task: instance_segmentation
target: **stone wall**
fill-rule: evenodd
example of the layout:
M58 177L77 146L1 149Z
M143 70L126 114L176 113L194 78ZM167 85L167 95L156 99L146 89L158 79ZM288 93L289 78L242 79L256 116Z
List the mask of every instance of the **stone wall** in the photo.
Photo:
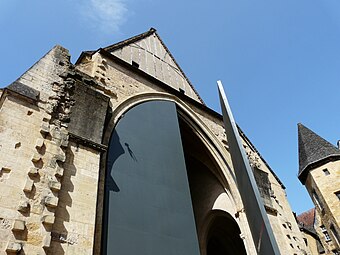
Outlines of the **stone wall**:
M315 228L326 251L326 254L332 254L333 249L339 249L339 242L333 234L330 228L332 224L337 232L340 233L339 224L340 226L340 214L339 199L335 193L340 191L339 189L340 185L340 160L329 162L309 171L305 185L309 194L312 199L317 211L317 219ZM323 232L320 226L324 226L331 240L326 240L325 235L325 229ZM315 196L316 193L317 199Z
M77 77L69 61L68 51L57 45L30 69L16 81L5 89L1 97L0 126L0 182L2 182L0 200L0 252L32 254L92 254L94 238L96 199L100 154L98 150L82 146L83 141L79 138L75 139L70 137L68 130L71 108L76 103L73 97Z
M15 82L5 89L1 97L0 108L0 251L9 253L42 254L100 254L101 223L103 210L103 196L106 150L112 130L124 113L136 104L149 100L169 100L176 103L180 113L195 127L195 131L213 159L216 179L215 184L223 191L222 196L211 202L211 210L223 210L229 213L239 225L242 238L249 254L254 254L255 249L236 183L221 116L193 99L159 81L128 65L97 53L86 59L75 67L71 64L68 52L60 46L56 46ZM264 186L266 207L270 222L281 251L287 251L291 254L302 254L306 248L287 200L283 186L246 137L242 133L244 145L252 165L261 171L269 182Z

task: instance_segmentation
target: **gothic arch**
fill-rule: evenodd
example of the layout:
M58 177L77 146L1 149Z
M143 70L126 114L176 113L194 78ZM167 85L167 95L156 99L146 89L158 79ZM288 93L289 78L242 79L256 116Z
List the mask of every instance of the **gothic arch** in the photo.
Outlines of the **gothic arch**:
M205 152L210 158L208 165L209 174L212 175L219 187L219 191L213 201L208 212L212 211L216 201L217 201L221 194L224 194L224 198L229 198L229 205L233 205L233 208L224 208L218 207L226 212L233 215L242 208L241 200L237 190L234 177L227 162L221 152L226 153L223 148L223 146L205 124L190 107L176 97L165 93L145 93L127 99L116 107L112 114L104 133L103 140L104 145L108 145L111 136L115 127L122 116L136 105L141 104L145 102L158 100L174 102L177 106L177 110L181 127L181 133L183 128L190 132L198 139L200 144L204 147ZM103 199L106 163L106 153L104 153L101 163L101 172L100 183L98 193L99 194L98 199L96 231L96 244L100 243L102 230ZM202 238L201 236L205 236L207 232L206 223L205 226L200 228L204 230L197 229L198 232L203 230L202 234L198 233L201 247L206 241L206 237ZM241 229L246 227L246 224L241 225ZM193 155L188 155L189 158ZM96 250L101 249L97 247Z

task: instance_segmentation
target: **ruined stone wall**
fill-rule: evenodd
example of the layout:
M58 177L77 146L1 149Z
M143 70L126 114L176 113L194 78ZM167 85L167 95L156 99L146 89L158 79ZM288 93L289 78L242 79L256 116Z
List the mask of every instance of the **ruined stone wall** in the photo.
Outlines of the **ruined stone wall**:
M80 143L71 142L68 130L71 109L74 104L72 97L75 86L75 79L69 59L68 51L57 45L13 84L7 87L1 97L0 114L0 222L0 252L10 254L92 254L94 235L97 184L99 167L99 151L83 147Z

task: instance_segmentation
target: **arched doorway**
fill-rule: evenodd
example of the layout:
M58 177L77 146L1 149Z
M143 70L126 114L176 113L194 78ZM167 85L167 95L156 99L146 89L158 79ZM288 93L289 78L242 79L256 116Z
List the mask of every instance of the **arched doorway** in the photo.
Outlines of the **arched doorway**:
M210 222L207 236L206 255L245 255L246 253L243 243L242 239L240 237L240 230L237 224L233 218L227 213L222 211L214 211L212 217L211 222Z
M243 241L240 236L241 231L236 221L227 211L231 212L235 209L231 201L221 201L224 203L217 206L223 210L215 210L216 202L220 197L229 198L225 191L230 189L229 185L226 181L222 181L223 177L218 165L197 131L197 127L193 127L184 117L181 113L179 121L187 171L196 224L197 233L199 241L201 255L245 255L246 252Z
M166 254L189 254L214 255L215 251L229 252L233 251L237 254L243 254L244 248L242 241L239 236L240 232L237 223L231 218L217 218L206 228L205 218L212 211L215 200L229 187L227 183L222 184L216 173L222 174L215 160L198 134L203 132L187 122L183 117L185 115L174 102L156 100L141 103L126 111L112 131L106 165L104 213L102 244L102 254ZM232 247L228 240L236 240L239 245ZM227 230L232 226L232 232Z

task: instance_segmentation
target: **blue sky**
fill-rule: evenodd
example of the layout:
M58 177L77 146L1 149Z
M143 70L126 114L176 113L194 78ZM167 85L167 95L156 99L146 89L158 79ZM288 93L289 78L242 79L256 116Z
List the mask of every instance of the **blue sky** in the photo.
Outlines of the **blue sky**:
M0 28L2 32L0 43L0 50L2 58L0 65L0 87L4 87L13 81L57 43L70 50L73 63L82 51L95 49L109 45L145 31L152 27L156 29L208 106L220 113L216 83L219 78L223 81L236 121L268 162L287 188L288 198L294 211L300 213L312 207L309 197L297 178L298 165L297 150L297 123L301 122L333 144L340 138L339 128L340 120L339 108L340 96L340 1L336 0L321 1L315 0L279 0L275 1L263 0L237 0L196 1L114 0L61 0L57 1L35 0L30 1L2 0L0 4Z

